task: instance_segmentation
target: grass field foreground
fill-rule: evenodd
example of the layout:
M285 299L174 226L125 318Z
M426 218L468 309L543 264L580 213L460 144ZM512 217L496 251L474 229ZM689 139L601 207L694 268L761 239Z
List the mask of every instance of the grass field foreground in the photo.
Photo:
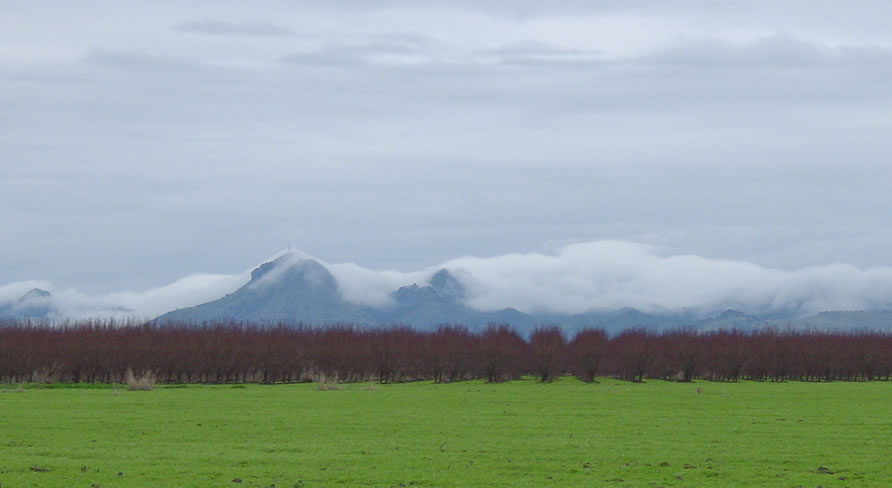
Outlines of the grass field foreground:
M333 391L319 391L314 384L159 387L150 392L112 388L5 388L0 395L0 485L4 487L317 487L350 486L413 487L671 486L892 487L892 383L675 383L656 381L637 384L607 379L592 385L565 377L550 385L523 380L491 385L477 381L438 385L427 382L383 385L350 384Z

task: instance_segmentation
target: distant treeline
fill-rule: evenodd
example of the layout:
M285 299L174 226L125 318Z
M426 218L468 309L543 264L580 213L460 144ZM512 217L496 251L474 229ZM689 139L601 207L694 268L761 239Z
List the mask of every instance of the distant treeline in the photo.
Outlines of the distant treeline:
M627 330L611 338L601 329L583 329L568 339L558 327L541 327L531 333L528 340L506 325L492 325L477 333L460 326L443 326L431 333L406 327L362 328L346 325L317 328L302 326L255 327L236 323L207 324L203 326L124 324L108 321L88 321L59 327L18 322L0 322L0 382L124 382L129 376L151 375L161 383L188 383L295 382L321 380L345 382L366 381L394 382L420 380L443 382L479 379L495 382L531 375L545 382L567 373L592 382L596 376L609 376L634 381L655 378L680 381L703 379L718 381L756 380L761 381L889 380L892 375L892 334L875 332L727 331L712 332Z

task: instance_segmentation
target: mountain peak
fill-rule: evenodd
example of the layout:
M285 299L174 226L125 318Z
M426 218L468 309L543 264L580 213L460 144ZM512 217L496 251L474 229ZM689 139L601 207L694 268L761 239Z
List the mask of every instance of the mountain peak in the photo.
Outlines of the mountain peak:
M727 309L716 317L722 319L738 319L751 318L748 315L736 310L732 309Z
M444 268L436 272L429 281L430 286L442 297L454 300L460 300L464 298L466 293L463 285L454 277L450 271Z
M255 282L277 267L277 260L263 263L256 268L251 272L251 282Z
M38 288L33 288L24 294L17 302L21 304L25 302L37 299L47 299L51 297L51 293L45 290Z
M37 288L33 288L27 292L12 305L12 310L14 314L22 317L35 318L46 318L54 312L51 293L45 290Z
M442 297L430 286L421 287L414 282L410 285L403 286L390 294L400 306L407 306L430 302L432 300L438 300Z
M344 300L339 291L336 279L324 265L318 261L291 254L281 256L254 269L250 282L234 292L219 299L195 306L169 312L156 319L160 324L179 321L197 323L214 320L243 320L261 323L282 322L296 323L301 322L320 324L331 322L366 323L371 322L365 309Z
M302 259L293 255L283 255L270 262L263 263L252 271L249 284L257 285L267 281L273 281L292 284L299 283L332 290L337 289L337 283L335 278L325 266L313 259Z

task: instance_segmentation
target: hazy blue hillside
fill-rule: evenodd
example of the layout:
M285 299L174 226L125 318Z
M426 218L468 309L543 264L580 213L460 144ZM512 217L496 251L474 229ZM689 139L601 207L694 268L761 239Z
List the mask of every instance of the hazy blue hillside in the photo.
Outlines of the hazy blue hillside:
M765 319L750 315L734 310L727 310L716 316L699 320L692 324L692 328L703 331L727 330L734 329L745 331L757 330L768 324Z
M279 322L302 322L318 324L339 322L360 323L371 323L376 321L364 308L346 301L340 296L335 279L327 269L316 261L308 260L292 263L281 258L269 263L265 263L253 271L250 282L231 294L211 302L166 313L155 320L159 323L177 321L198 323L210 321L231 320L268 323Z
M403 323L422 328L430 328L445 324L461 324L472 328L483 327L490 323L508 323L523 332L532 328L539 319L512 308L495 311L478 311L464 304L465 289L448 270L443 269L434 274L429 285L421 286L414 284L402 287L391 294L395 306L376 311L380 323Z
M783 327L788 326L798 329L831 330L856 329L879 330L892 330L892 311L826 311L817 314L786 321L773 321L772 325Z
M565 329L578 330L585 327L602 328L612 334L626 329L641 328L656 330L679 327L688 325L691 321L690 317L684 314L650 314L628 307L617 310L601 311L593 311L567 316L552 314L543 317L550 322L561 324Z
M52 317L55 312L53 305L51 292L37 288L30 290L17 300L17 301L0 306L0 318L44 320Z

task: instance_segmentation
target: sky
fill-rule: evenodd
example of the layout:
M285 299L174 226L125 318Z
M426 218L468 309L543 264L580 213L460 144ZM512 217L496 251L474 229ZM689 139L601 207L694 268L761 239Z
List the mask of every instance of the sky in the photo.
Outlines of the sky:
M892 266L889 183L892 179L892 34L887 23L892 7L881 1L687 2L627 1L281 2L82 2L0 1L0 297L35 284L88 297L146 296L173 283L197 291L192 300L235 286L253 266L290 245L330 263L348 263L389 276L409 276L456 260L497 262L508 255L559 256L574 245L607 251L638 249L630 269L641 269L651 256L686 256L709 263L735 262L771 275L798 276L817 268L880 276ZM689 291L701 301L722 277L703 272Z

